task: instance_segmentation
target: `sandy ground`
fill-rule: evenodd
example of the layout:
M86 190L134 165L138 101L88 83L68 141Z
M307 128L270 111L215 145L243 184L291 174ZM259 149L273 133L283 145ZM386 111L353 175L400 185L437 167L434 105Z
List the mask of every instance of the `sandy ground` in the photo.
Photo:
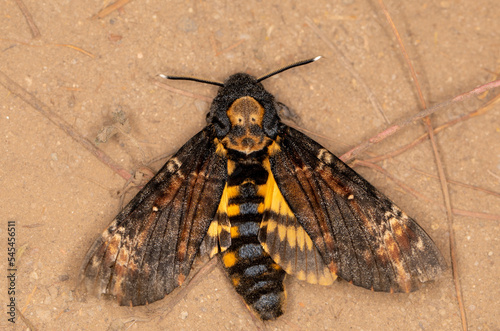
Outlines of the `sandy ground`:
M107 3L98 1L24 1L42 35L34 41L25 19L14 0L1 2L0 47L0 70L68 122L76 132L92 141L102 128L113 123L113 112L121 108L129 120L131 132L115 136L100 147L129 172L135 171L154 157L174 152L204 126L208 102L163 89L155 85L159 73L189 75L221 81L233 73L243 71L259 76L297 60L323 55L323 60L279 75L265 82L266 87L300 116L301 127L339 156L389 126L371 104L362 83L370 88L390 123L418 113L420 107L412 80L396 41L376 1L353 0L317 1L133 1L102 19L92 19ZM4 311L8 302L5 274L7 267L7 221L16 221L16 248L26 247L17 267L16 298L17 308L38 330L151 330L256 329L264 327L253 320L219 266L190 290L169 313L159 313L170 303L169 298L141 308L120 307L114 302L74 292L82 259L94 239L105 229L120 207L118 193L126 182L40 113L2 86L0 90L0 199L2 207L0 233L1 303ZM496 0L390 2L386 3L406 45L417 72L428 106L443 101L495 79L500 70L500 7ZM288 295L287 312L279 320L265 324L267 329L406 330L457 330L462 327L450 268L442 278L411 294L374 293L339 281L330 287L308 285L289 276L286 282ZM500 330L500 223L500 196L453 183L449 185L452 207L470 214L455 214L458 270L470 330ZM439 182L432 176L437 174L436 163L428 140L402 154L378 164L426 198L417 198L371 168L355 168L415 218L432 236L450 264L447 221ZM498 105L486 113L450 127L437 135L439 153L448 179L496 192L500 191L500 109ZM408 143L426 132L420 121L370 149L361 158L384 154ZM495 94L491 92L437 112L431 119L435 127L480 107ZM170 86L212 98L217 88L190 82L166 82ZM356 79L343 66L336 52L307 24L312 21L327 41L337 46L361 78ZM12 326L2 312L0 327ZM18 319L14 327L26 329L24 322ZM157 171L161 162L152 165Z

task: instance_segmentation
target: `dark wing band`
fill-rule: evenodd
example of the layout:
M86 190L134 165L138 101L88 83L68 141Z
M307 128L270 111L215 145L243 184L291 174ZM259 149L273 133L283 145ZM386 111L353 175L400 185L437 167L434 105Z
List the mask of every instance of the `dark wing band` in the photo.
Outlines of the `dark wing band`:
M432 280L445 269L444 259L433 241L418 224L404 213L391 201L336 157L307 136L292 128L283 126L270 158L271 169L280 190L299 223L309 235L332 273L358 286L379 291L409 292L418 288L421 282Z
M224 156L217 152L217 142L206 128L188 141L164 166L156 175L129 203L117 216L109 227L93 245L88 252L82 267L82 279L88 289L95 289L100 294L110 294L116 296L121 305L141 305L159 300L181 284L188 275L195 257L217 209L226 182L227 172L227 162Z

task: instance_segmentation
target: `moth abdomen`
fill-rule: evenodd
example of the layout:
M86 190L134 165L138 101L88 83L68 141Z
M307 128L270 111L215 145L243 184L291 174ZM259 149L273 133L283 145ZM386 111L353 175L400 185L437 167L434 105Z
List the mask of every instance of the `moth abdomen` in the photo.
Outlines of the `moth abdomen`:
M259 223L250 221L251 222L237 223L231 226L232 242L230 247L223 253L222 258L224 266L236 290L244 299L245 303L249 306L264 320L275 319L283 314L284 310L284 301L285 297L283 281L285 276L285 271L271 259L271 258L264 250L257 238L259 226ZM242 235L241 237L233 237L235 234Z
M228 179L232 186L228 186L228 191L234 192L228 200L228 215L230 223L231 246L222 253L222 260L225 268L236 290L243 298L246 304L259 315L262 320L268 320L275 319L283 314L285 297L283 281L286 273L279 265L275 263L263 247L258 238L261 223L263 219L265 187L268 175L267 171L257 162L250 165L236 162L234 166L234 170Z

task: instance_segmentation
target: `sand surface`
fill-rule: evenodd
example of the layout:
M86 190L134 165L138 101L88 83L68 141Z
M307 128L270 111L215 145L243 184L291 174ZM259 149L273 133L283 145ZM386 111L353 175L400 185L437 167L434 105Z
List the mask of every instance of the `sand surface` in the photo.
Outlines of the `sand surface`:
M194 76L221 82L231 74L242 71L259 76L289 63L319 55L325 57L316 63L283 73L264 82L265 87L298 115L302 129L339 156L398 121L421 110L416 90L395 38L377 1L350 0L322 1L133 1L103 18L92 18L108 3L104 1L24 1L42 35L34 40L28 25L15 1L2 1L0 32L0 71L46 105L82 136L93 142L100 131L114 122L113 113L122 110L130 125L99 147L126 170L134 173L155 157L173 153L204 126L210 99L216 95L217 87L189 82L166 82L157 77L158 73ZM5 279L7 255L7 221L16 221L16 249L26 248L17 266L16 299L18 309L37 330L251 330L265 327L271 330L460 330L461 324L451 268L437 281L412 294L374 293L340 281L329 287L310 285L290 277L286 281L288 297L287 313L279 319L264 326L253 320L219 265L199 281L168 313L163 311L173 301L168 298L140 308L120 307L113 301L80 295L75 289L82 260L91 243L106 228L120 208L119 193L126 181L34 108L1 85L0 90L0 175L1 227L0 275ZM500 197L500 109L498 105L487 112L442 130L436 137L439 155L448 179L451 202L456 211L454 218L457 247L458 271L470 330L500 330ZM428 106L447 100L497 78L500 71L500 7L497 0L468 1L387 1L386 5L400 33L416 71ZM399 155L377 164L420 195L415 196L372 168L355 167L359 172L419 222L434 239L450 266L449 234L441 187L437 179L436 161L428 140ZM426 132L422 122L416 122L360 155L360 160L385 154L409 143ZM441 110L431 117L434 128L479 108L498 92L493 91ZM388 121L373 107L364 86L369 87ZM2 280L0 299L4 311L8 301L6 281ZM156 81L193 94L185 95L158 87ZM342 63L339 50L358 76L353 76ZM12 326L2 312L0 327ZM16 329L26 331L26 324L18 318ZM162 161L150 165L156 171L162 166ZM477 191L464 184L496 192Z

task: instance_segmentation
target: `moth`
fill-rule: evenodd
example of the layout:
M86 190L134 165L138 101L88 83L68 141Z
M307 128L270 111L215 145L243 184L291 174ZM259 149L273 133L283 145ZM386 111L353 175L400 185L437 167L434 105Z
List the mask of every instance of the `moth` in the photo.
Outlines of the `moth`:
M207 126L184 145L124 208L90 248L83 263L81 278L87 288L98 293L115 296L121 305L144 305L162 299L185 281L197 256L219 257L232 283L249 308L263 320L273 320L283 314L285 303L284 277L288 274L313 284L330 285L338 277L351 283L374 291L397 292L410 292L418 289L421 283L435 279L446 267L444 259L429 235L411 218L363 178L318 143L299 131L284 124L278 115L278 104L261 83L264 79L293 67L316 61L319 57L290 65L258 79L245 73L233 74L223 84L187 77L165 77L172 79L192 80L220 86L207 117Z

